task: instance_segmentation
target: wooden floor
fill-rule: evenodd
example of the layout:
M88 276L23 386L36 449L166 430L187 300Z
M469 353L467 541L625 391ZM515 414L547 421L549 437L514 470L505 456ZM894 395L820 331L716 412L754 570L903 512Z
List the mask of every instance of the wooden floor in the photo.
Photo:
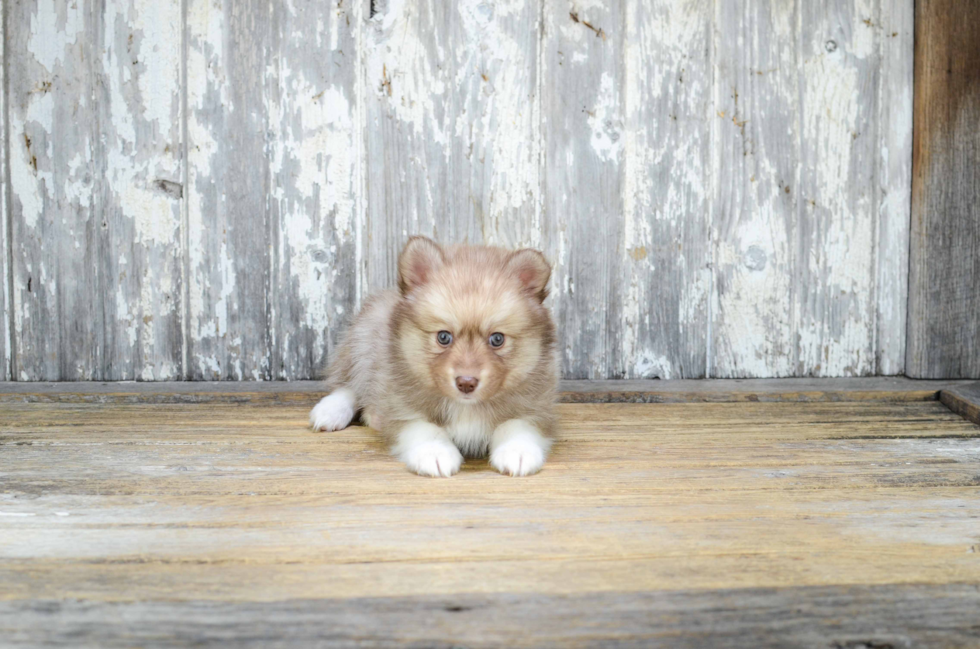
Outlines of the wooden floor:
M369 428L314 434L305 426L309 404L176 404L0 403L0 646L498 646L979 647L980 636L980 428L934 400L913 402L628 404L562 404L562 434L543 473L523 480L497 475L484 460L469 460L460 474L449 480L414 477L392 459Z

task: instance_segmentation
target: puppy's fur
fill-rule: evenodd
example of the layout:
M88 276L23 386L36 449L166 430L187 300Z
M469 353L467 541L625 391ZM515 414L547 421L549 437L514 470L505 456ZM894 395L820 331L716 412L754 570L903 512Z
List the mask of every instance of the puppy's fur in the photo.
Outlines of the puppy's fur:
M332 392L311 411L311 425L318 430L336 430L346 427L360 409L363 422L388 436L394 453L415 473L447 477L459 471L464 456L489 456L491 465L504 474L527 475L537 472L544 463L556 422L553 410L556 387L555 326L544 304L551 269L541 252L525 249L514 252L494 247L459 246L443 248L425 237L412 237L399 257L399 289L382 292L368 300L351 327L327 373Z

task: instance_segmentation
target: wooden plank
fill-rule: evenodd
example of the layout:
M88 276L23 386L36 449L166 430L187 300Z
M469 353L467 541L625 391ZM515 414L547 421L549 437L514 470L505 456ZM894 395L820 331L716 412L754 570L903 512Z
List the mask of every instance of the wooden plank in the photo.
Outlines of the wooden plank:
M980 424L980 383L965 384L942 389L940 396L940 400L953 411L975 423Z
M881 129L879 105L894 112L890 102L901 99L903 51L897 46L887 69L881 69L882 9L843 3L769 3L753 1L717 4L717 24L732 26L716 32L715 59L718 106L714 143L719 152L714 222L716 289L712 327L712 376L860 376L882 371L897 372L894 360L901 348L892 334L876 339L879 329L900 330L901 310L893 301L901 294L901 257L890 254L904 245L904 211L889 207L902 201L902 169L899 163L879 172L882 142L894 143L901 158L902 137L909 125L898 114ZM902 16L907 3L884 11L890 25ZM879 265L879 245L887 256Z
M800 3L801 106L800 123L802 144L798 187L783 187L797 193L797 262L795 270L796 293L797 373L818 376L861 376L875 373L876 301L875 224L881 213L874 207L878 144L876 136L879 16L876 8L845 1L826 3Z
M980 99L975 73L980 65L980 5L947 0L915 3L915 120L912 195L912 216L909 285L909 322L906 370L910 377L980 378L980 194L976 171L980 161Z
M473 0L457 3L432 1L373 3L364 34L366 140L367 235L364 242L365 285L371 290L394 285L398 252L410 234L423 233L445 243L490 243L512 247L542 245L539 172L538 7L535 3L504 3L492 5Z
M760 589L695 590L597 593L569 596L531 594L467 595L341 600L310 599L267 602L160 601L138 602L17 601L0 603L0 625L10 646L194 646L282 647L436 646L507 647L687 647L748 648L787 646L812 648L921 647L968 647L976 645L976 611L980 603L980 593L970 584L932 585L904 584L884 586L838 586Z
M181 4L148 0L106 0L95 15L98 24L90 38L101 36L97 71L100 81L94 100L100 108L98 165L104 170L98 205L103 219L104 249L99 257L104 281L101 298L105 321L102 380L176 380L182 378L181 257L182 148L181 71ZM75 317L63 312L66 326Z
M8 144L7 113L6 55L4 49L0 47L0 304L3 316L0 320L0 374L5 382L11 379L13 344L11 338L13 323L12 289L11 278L12 249L9 244L8 197L8 185L7 162L9 149ZM6 43L5 29L6 23L6 0L0 0L0 16L4 17L0 22L0 42Z
M875 157L877 168L877 192L873 203L877 212L876 257L876 375L904 374L907 327L909 234L911 202L912 120L914 53L914 0L881 0L877 24L879 55L877 112L875 117L878 142Z
M967 380L957 381L912 380L900 377L871 377L846 379L760 379L738 380L613 380L603 381L565 380L560 383L559 400L565 403L645 403L842 401L925 401L938 399L940 391L973 383ZM324 384L314 381L281 382L168 382L138 383L116 382L0 383L0 403L54 402L63 403L260 403L312 403L323 396Z
M345 324L357 306L357 216L355 207L359 127L356 118L355 82L358 68L355 35L363 2L333 3L273 3L271 21L276 31L268 65L276 69L271 74L278 86L266 103L271 132L272 194L269 207L276 234L272 243L275 266L270 288L275 332L272 377L289 380L319 378Z
M544 4L541 65L542 91L542 135L544 142L544 212L554 220L548 220L550 249L557 252L554 309L561 340L562 376L571 379L623 378L620 324L623 320L625 259L624 240L624 132L625 124L624 83L625 2L579 5L569 0L553 0Z
M608 324L618 342L607 349L614 356L602 378L700 378L705 376L711 279L710 258L710 122L707 117L713 97L710 49L713 4L699 0L646 2L631 0L625 3L622 37L615 33L608 35L624 50L624 124L622 138L623 162L623 238L610 253L620 257L622 297L625 301L621 319Z
M799 74L800 63L799 40L800 3L760 0L715 3L715 24L727 26L714 32L715 115L713 119L714 149L712 228L714 276L709 376L719 378L792 376L812 373L798 365L796 306L800 298L794 278L800 263L797 234L801 150Z
M16 346L13 376L19 379L175 379L180 377L179 277L180 161L181 154L179 84L180 7L139 0L121 0L105 3L59 1L20 3L9 12L14 40L7 51L17 53L8 61L12 146L10 159L13 334Z
M101 117L101 16L92 0L21 2L7 6L6 60L9 143L9 211L12 258L14 366L12 375L19 380L86 380L103 378L105 369L104 296L116 294L108 289L103 263L110 224L102 212L104 188L102 145L99 128Z
M561 381L560 400L565 403L614 403L618 402L651 403L733 402L856 401L916 401L937 399L940 391L953 384L933 381L915 381L900 377L869 377L845 379L794 379L697 380L645 381Z
M426 480L408 473L386 453L379 435L358 427L327 435L308 432L305 407L275 408L228 405L111 406L60 404L6 404L0 426L4 457L0 573L0 601L73 599L97 603L153 600L239 602L494 593L571 595L598 592L896 584L968 583L980 578L976 557L977 477L980 467L980 429L935 402L904 404L626 404L561 406L561 433L545 471L527 480L507 479L474 459L453 480Z
M278 100L279 86L273 55L277 33L271 4L257 0L219 4L206 0L188 0L186 9L187 175L187 259L186 378L193 380L240 379L272 379L277 365L272 355L277 337L273 313L278 298L274 275L278 221L272 194L272 180L269 105Z

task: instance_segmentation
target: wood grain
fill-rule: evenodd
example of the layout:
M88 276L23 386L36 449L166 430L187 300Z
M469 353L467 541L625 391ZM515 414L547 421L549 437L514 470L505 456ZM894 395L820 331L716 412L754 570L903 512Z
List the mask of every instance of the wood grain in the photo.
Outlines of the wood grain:
M258 0L219 4L206 0L187 0L187 179L186 196L187 258L186 377L193 380L240 379L272 379L274 371L273 350L276 338L273 312L276 302L273 279L278 221L271 212L272 179L269 108L278 97L278 79L273 58L277 26L269 3Z
M558 319L563 373L568 379L855 376L904 370L910 145L911 0L801 2L673 0L576 3L569 0L441 3L427 0L278 5L257 0L223 4L200 0L162 5L144 0L38 0L8 5L5 78L5 242L0 280L6 287L8 331L0 348L10 380L308 379L317 377L350 316L371 290L392 284L397 253L408 235L542 248L555 263L551 303ZM968 293L975 283L959 272L952 282Z
M606 381L562 380L559 389L559 400L565 403L625 403L776 402L920 401L937 400L941 391L973 383L969 381L943 381L913 380L895 377L844 379L760 379L738 380L610 380ZM312 381L283 382L202 382L104 383L86 382L28 383L22 382L0 383L0 403L56 402L61 403L261 403L314 403L324 395L324 384Z
M272 56L278 86L266 109L270 116L273 191L269 206L275 232L273 257L276 261L271 283L273 331L272 377L287 380L319 378L357 304L358 221L356 211L359 126L356 121L357 46L354 32L362 18L358 12L364 3L273 3L274 49Z
M796 351L797 375L832 376L858 376L875 374L875 231L878 213L874 208L878 145L875 129L878 97L877 77L879 61L878 40L881 35L878 8L847 1L823 3L801 2L799 16L801 77L799 81L801 146L797 187L784 184L783 191L796 195L796 266L793 272L796 298L794 334L799 337Z
M549 252L557 257L553 282L555 315L559 331L562 376L572 379L623 378L616 361L622 361L618 323L623 320L624 234L624 131L625 125L624 82L625 2L593 4L581 8L569 0L555 0L545 3L541 49L544 212L549 216Z
M305 408L228 404L168 405L0 404L0 444L5 461L0 486L0 629L11 646L46 644L79 646L304 645L315 636L328 646L395 644L506 646L706 646L817 646L918 646L918 642L967 647L976 634L978 481L980 470L980 428L934 402L561 405L562 432L544 472L524 480L505 478L474 459L452 480L423 479L405 472L370 429L356 427L328 435L308 432Z
M18 52L8 63L12 143L10 172L13 269L13 335L16 346L14 376L20 379L179 379L179 358L180 224L180 7L138 0L101 3L17 3L8 16L14 39L7 50Z
M903 257L897 253L906 237L902 223L907 193L900 153L893 163L888 151L901 151L911 123L893 108L901 102L909 56L907 26L903 21L912 3L888 2L870 8L851 3L748 3L718 3L716 23L731 27L716 31L716 86L715 149L719 151L713 223L716 268L712 333L711 376L856 376L900 371L899 357L903 348L901 300ZM889 110L894 116L882 121L880 110ZM884 20L893 31L885 35ZM888 75L881 77L886 59Z
M344 600L292 600L288 602L80 602L70 601L0 602L0 627L10 645L130 647L213 646L266 647L274 640L279 647L450 646L483 647L678 647L758 648L788 646L819 649L830 647L973 647L977 640L975 613L980 603L980 593L974 584L914 585L803 587L796 588L657 591L562 596L533 594L465 595Z
M102 140L103 188L99 206L105 234L104 245L99 261L104 282L101 298L104 316L102 380L176 380L182 378L181 356L182 350L181 307L182 283L181 209L182 197L181 8L178 3L162 3L151 0L111 0L104 3L97 18L102 38L99 85L93 101L100 107L99 136Z
M953 411L975 423L980 424L980 383L970 383L972 384L953 386L940 392L941 401Z
M5 382L11 380L12 356L13 345L11 335L13 323L13 308L11 302L11 269L12 249L9 244L10 224L8 216L8 179L7 168L8 150L6 60L5 48L0 48L0 304L4 316L0 320L0 374ZM0 0L0 36L0 41L6 44L6 0Z
M14 377L19 380L44 379L92 380L105 377L105 298L116 294L107 288L105 270L109 224L103 213L105 190L103 141L100 135L102 76L102 16L93 0L73 2L20 2L8 5L5 53L17 53L5 61L8 94L10 251L13 292Z
M980 428L933 402L898 404L630 404L562 405L562 433L546 470L529 480L509 480L473 459L454 480L426 480L405 472L369 429L352 428L328 436L307 431L306 408L235 405L167 405L4 404L0 428L4 457L0 574L3 600L76 598L97 601L160 599L239 601L515 592L565 594L601 591L780 587L845 584L951 583L978 579L980 566L974 559L977 476L980 472Z
M609 298L624 300L620 321L608 324L618 343L609 349L611 367L591 378L699 378L707 372L708 307L711 288L710 250L711 135L709 113L713 97L711 47L712 3L703 0L647 2L625 1L624 35L610 34L624 52L623 189L623 238L614 251L622 260L618 294ZM582 310L585 302L576 300L573 308Z
M423 234L447 243L489 243L514 247L542 245L537 123L540 107L538 92L538 6L534 3L516 2L484 3L472 1L454 3L426 2L384 2L366 25L364 46L365 68L367 235L365 243L366 284L370 291L394 285L397 254L410 234Z
M911 216L913 65L914 51L914 3L905 1L886 1L880 3L880 16L876 26L878 37L879 57L877 114L875 127L878 137L876 160L878 181L874 204L877 213L876 256L876 373L884 375L903 374L905 369L909 263L909 231Z
M977 182L977 168L980 161L980 83L976 71L980 62L980 8L974 3L938 1L916 3L915 30L915 116L909 292L909 325L906 370L911 377L935 377L980 378L980 203L980 186Z
M795 313L798 296L794 278L800 263L796 246L801 152L800 55L798 48L800 3L762 0L715 3L715 24L728 26L724 31L716 31L714 42L715 103L712 124L715 167L713 171L712 235L714 278L709 376L724 378L763 376L793 376L798 374L799 328Z

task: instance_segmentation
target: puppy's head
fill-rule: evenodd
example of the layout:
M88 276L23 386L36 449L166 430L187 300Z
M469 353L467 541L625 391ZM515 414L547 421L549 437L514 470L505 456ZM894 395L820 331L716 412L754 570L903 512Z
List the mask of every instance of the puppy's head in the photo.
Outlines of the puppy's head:
M494 247L466 246L443 248L425 237L412 237L399 257L399 287L403 297L396 339L407 369L424 387L462 403L486 401L516 386L548 362L553 333L550 317L543 304L551 269L541 252L528 249L513 252Z

